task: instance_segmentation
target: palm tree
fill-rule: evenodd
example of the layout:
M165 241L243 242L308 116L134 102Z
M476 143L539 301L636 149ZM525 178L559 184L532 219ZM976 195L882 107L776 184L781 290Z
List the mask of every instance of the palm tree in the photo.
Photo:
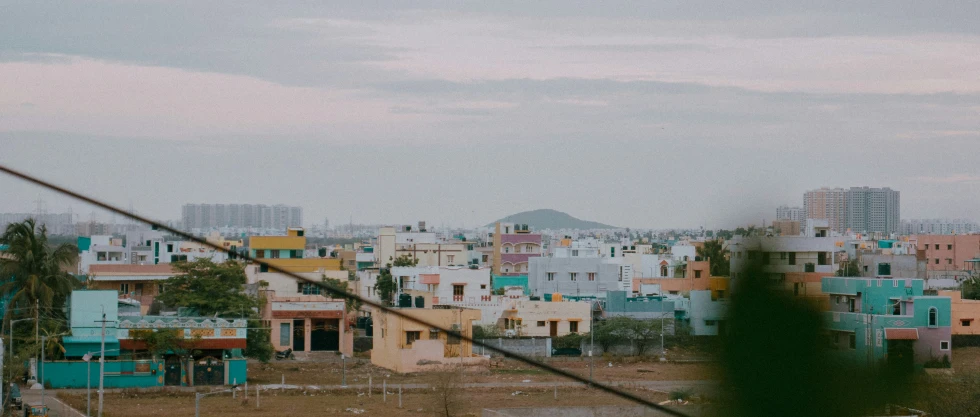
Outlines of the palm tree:
M709 259L709 273L713 276L728 276L730 271L728 255L728 250L722 247L722 240L709 240L705 241L703 246L697 249L697 254L702 260Z
M56 311L62 307L73 289L79 286L79 282L63 269L72 265L77 257L77 246L65 242L54 249L49 246L45 227L36 228L35 219L28 219L22 222L10 224L0 237L0 243L7 246L3 257L0 257L0 280L6 281L0 287L0 294L9 296L8 306L32 306L37 310ZM8 320L12 315L7 313Z

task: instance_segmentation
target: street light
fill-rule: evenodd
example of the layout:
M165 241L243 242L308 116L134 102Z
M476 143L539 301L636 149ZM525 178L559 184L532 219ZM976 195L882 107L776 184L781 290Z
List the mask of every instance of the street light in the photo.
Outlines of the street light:
M100 353L100 358L101 356L100 351L95 351L91 352L87 352L82 358L87 364L87 408L86 416L89 417L91 416L91 361L93 353ZM120 349L110 349L105 352L117 351Z

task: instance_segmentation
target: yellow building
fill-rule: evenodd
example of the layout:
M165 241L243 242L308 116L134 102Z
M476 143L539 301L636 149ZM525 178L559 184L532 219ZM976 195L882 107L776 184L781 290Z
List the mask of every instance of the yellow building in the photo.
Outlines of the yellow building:
M591 324L590 316L591 301L562 301L556 302L517 300L502 315L504 330L515 330L520 336L543 337L560 337L572 333L589 333Z
M298 273L332 271L340 270L342 264L340 259L330 258L305 258L306 239L302 228L289 228L286 236L255 236L250 238L249 247L249 255L254 259L258 259L285 271ZM262 272L269 272L264 266Z
M952 335L980 335L980 304L980 300L964 300L961 295L961 291L939 291L939 296L946 296L951 298L951 331Z
M488 362L488 357L472 354L472 344L445 332L392 314L374 310L373 315L373 347L371 353L371 360L373 364L401 373L443 369L448 366L462 366L466 369L484 369ZM400 312L435 325L442 329L452 329L467 337L472 337L473 322L481 319L481 311L472 309L460 308L445 309L401 308Z

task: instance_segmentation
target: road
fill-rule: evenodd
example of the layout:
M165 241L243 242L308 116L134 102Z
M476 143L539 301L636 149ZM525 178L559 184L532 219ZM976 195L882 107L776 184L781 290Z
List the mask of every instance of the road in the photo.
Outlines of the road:
M80 412L69 407L57 399L53 390L46 390L43 399L43 403L49 407L49 417L85 417L84 411ZM24 388L20 388L24 404L33 404L42 402L42 391Z

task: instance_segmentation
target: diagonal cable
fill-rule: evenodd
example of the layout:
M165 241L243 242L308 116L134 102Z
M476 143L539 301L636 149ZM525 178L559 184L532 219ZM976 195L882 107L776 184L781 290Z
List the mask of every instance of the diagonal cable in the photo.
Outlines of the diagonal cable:
M363 304L421 325L444 331L472 344L507 356L533 366L581 383L587 384L611 394L654 409L672 416L687 417L684 413L671 409L612 386L590 381L583 377L525 356L473 339L457 332L409 315L397 309L391 308L340 289L328 284L310 279L267 263L261 260L252 258L246 254L236 254L246 261L251 262L267 267L269 271L280 273L301 281L321 286L338 298L357 300ZM220 246L182 231L170 227L154 220L128 212L112 205L0 164L0 171L34 184L115 213L169 232L184 239L227 253L231 252Z

